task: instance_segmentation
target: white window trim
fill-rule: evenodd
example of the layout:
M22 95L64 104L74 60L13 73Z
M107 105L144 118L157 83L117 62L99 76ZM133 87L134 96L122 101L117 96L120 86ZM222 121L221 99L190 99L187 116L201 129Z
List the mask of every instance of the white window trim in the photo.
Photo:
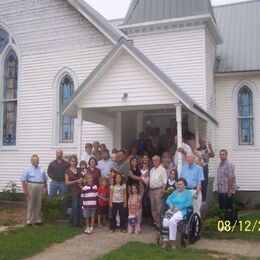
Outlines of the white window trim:
M252 81L248 80L242 80L237 83L233 89L232 94L232 103L233 111L232 115L233 119L233 130L232 128L233 136L233 150L259 150L259 139L256 126L258 125L258 116L257 112L258 110L257 105L258 107L256 100L258 100L258 96L259 94L255 84ZM253 112L253 126L254 144L239 144L238 135L238 95L239 91L243 86L247 86L252 92Z
M9 146L5 145L3 145L3 102L2 104L3 97L4 77L4 73L0 73L0 107L1 105L0 112L0 151L18 151L19 149L19 137L20 109L20 103L21 79L21 54L19 46L15 37L11 30L8 29L7 26L0 22L1 27L8 32L9 36L9 42L6 48L3 52L0 57L0 71L4 71L5 60L7 56L7 55L11 49L16 53L18 60L18 73L17 78L18 76L17 85L17 105L16 126L16 145ZM14 39L15 45L12 40L12 39Z
M60 128L59 123L60 119L58 115L59 111L59 101L60 85L61 81L65 75L67 75L71 77L73 81L74 87L74 92L78 87L78 78L76 74L73 70L68 67L62 67L56 75L53 82L53 121L52 126L53 124L52 143L52 148L56 149L59 148L68 148L75 149L77 146L77 121L74 117L74 131L73 142L69 143L64 143L60 142Z

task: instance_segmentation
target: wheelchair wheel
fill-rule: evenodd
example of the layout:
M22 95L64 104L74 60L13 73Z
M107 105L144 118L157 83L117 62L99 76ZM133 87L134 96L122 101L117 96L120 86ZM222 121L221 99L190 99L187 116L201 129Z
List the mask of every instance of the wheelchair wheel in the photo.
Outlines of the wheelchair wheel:
M188 239L190 244L191 244L199 240L200 239L201 225L201 220L198 214L196 213L194 213L191 217L189 221L188 232Z

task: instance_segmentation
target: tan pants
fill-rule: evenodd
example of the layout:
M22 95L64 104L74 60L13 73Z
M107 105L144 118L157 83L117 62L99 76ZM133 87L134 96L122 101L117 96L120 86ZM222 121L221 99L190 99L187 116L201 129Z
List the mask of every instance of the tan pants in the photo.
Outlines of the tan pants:
M155 190L150 190L150 194L151 210L152 216L157 227L160 228L161 215L163 199L162 194L162 189L157 189Z
M200 217L201 216L201 212L200 211L202 203L202 196L201 191L199 191L197 199L194 199L193 197L193 211L197 213ZM195 194L196 190L191 190L193 196Z
M42 216L41 211L42 205L42 201L44 189L44 184L28 183L27 205L27 224L40 223L42 223Z

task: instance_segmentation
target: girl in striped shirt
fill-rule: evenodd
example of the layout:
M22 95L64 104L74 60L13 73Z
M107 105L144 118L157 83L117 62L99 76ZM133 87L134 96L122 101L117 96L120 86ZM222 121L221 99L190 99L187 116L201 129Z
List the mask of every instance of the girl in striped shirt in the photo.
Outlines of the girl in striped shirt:
M95 217L97 206L97 186L93 184L93 176L88 174L86 177L86 183L81 192L81 196L83 208L83 216L86 220L86 230L83 232L90 235L93 231L93 229Z

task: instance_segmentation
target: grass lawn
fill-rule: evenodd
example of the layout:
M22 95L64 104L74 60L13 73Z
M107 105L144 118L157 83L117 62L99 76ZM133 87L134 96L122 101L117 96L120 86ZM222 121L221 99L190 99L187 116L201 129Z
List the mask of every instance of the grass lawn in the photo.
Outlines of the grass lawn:
M50 245L54 243L60 243L81 233L83 229L77 228L72 228L66 225L46 225L42 227L28 227L20 228L0 233L0 260L6 259L10 260L15 259L22 259L33 255L40 252L44 249Z
M224 232L226 231L220 232L203 232L203 236L207 238L218 239L238 239L256 241L260 241L260 210L259 210L239 218L239 221L242 221L242 226L238 225L235 228L233 232ZM254 231L252 231L254 224L257 219L258 222ZM244 229L249 228L246 230ZM245 222L248 221L247 223Z
M201 250L189 248L179 248L175 250L170 249L161 249L160 247L153 244L148 244L135 242L131 242L123 246L118 249L114 250L103 256L97 258L97 260L138 260L142 260L146 259L151 260L159 260L168 259L166 260L175 259L184 259L195 260L199 259L202 260L217 259L226 259L225 256L215 252L206 250ZM236 258L239 259L244 259L242 258Z

